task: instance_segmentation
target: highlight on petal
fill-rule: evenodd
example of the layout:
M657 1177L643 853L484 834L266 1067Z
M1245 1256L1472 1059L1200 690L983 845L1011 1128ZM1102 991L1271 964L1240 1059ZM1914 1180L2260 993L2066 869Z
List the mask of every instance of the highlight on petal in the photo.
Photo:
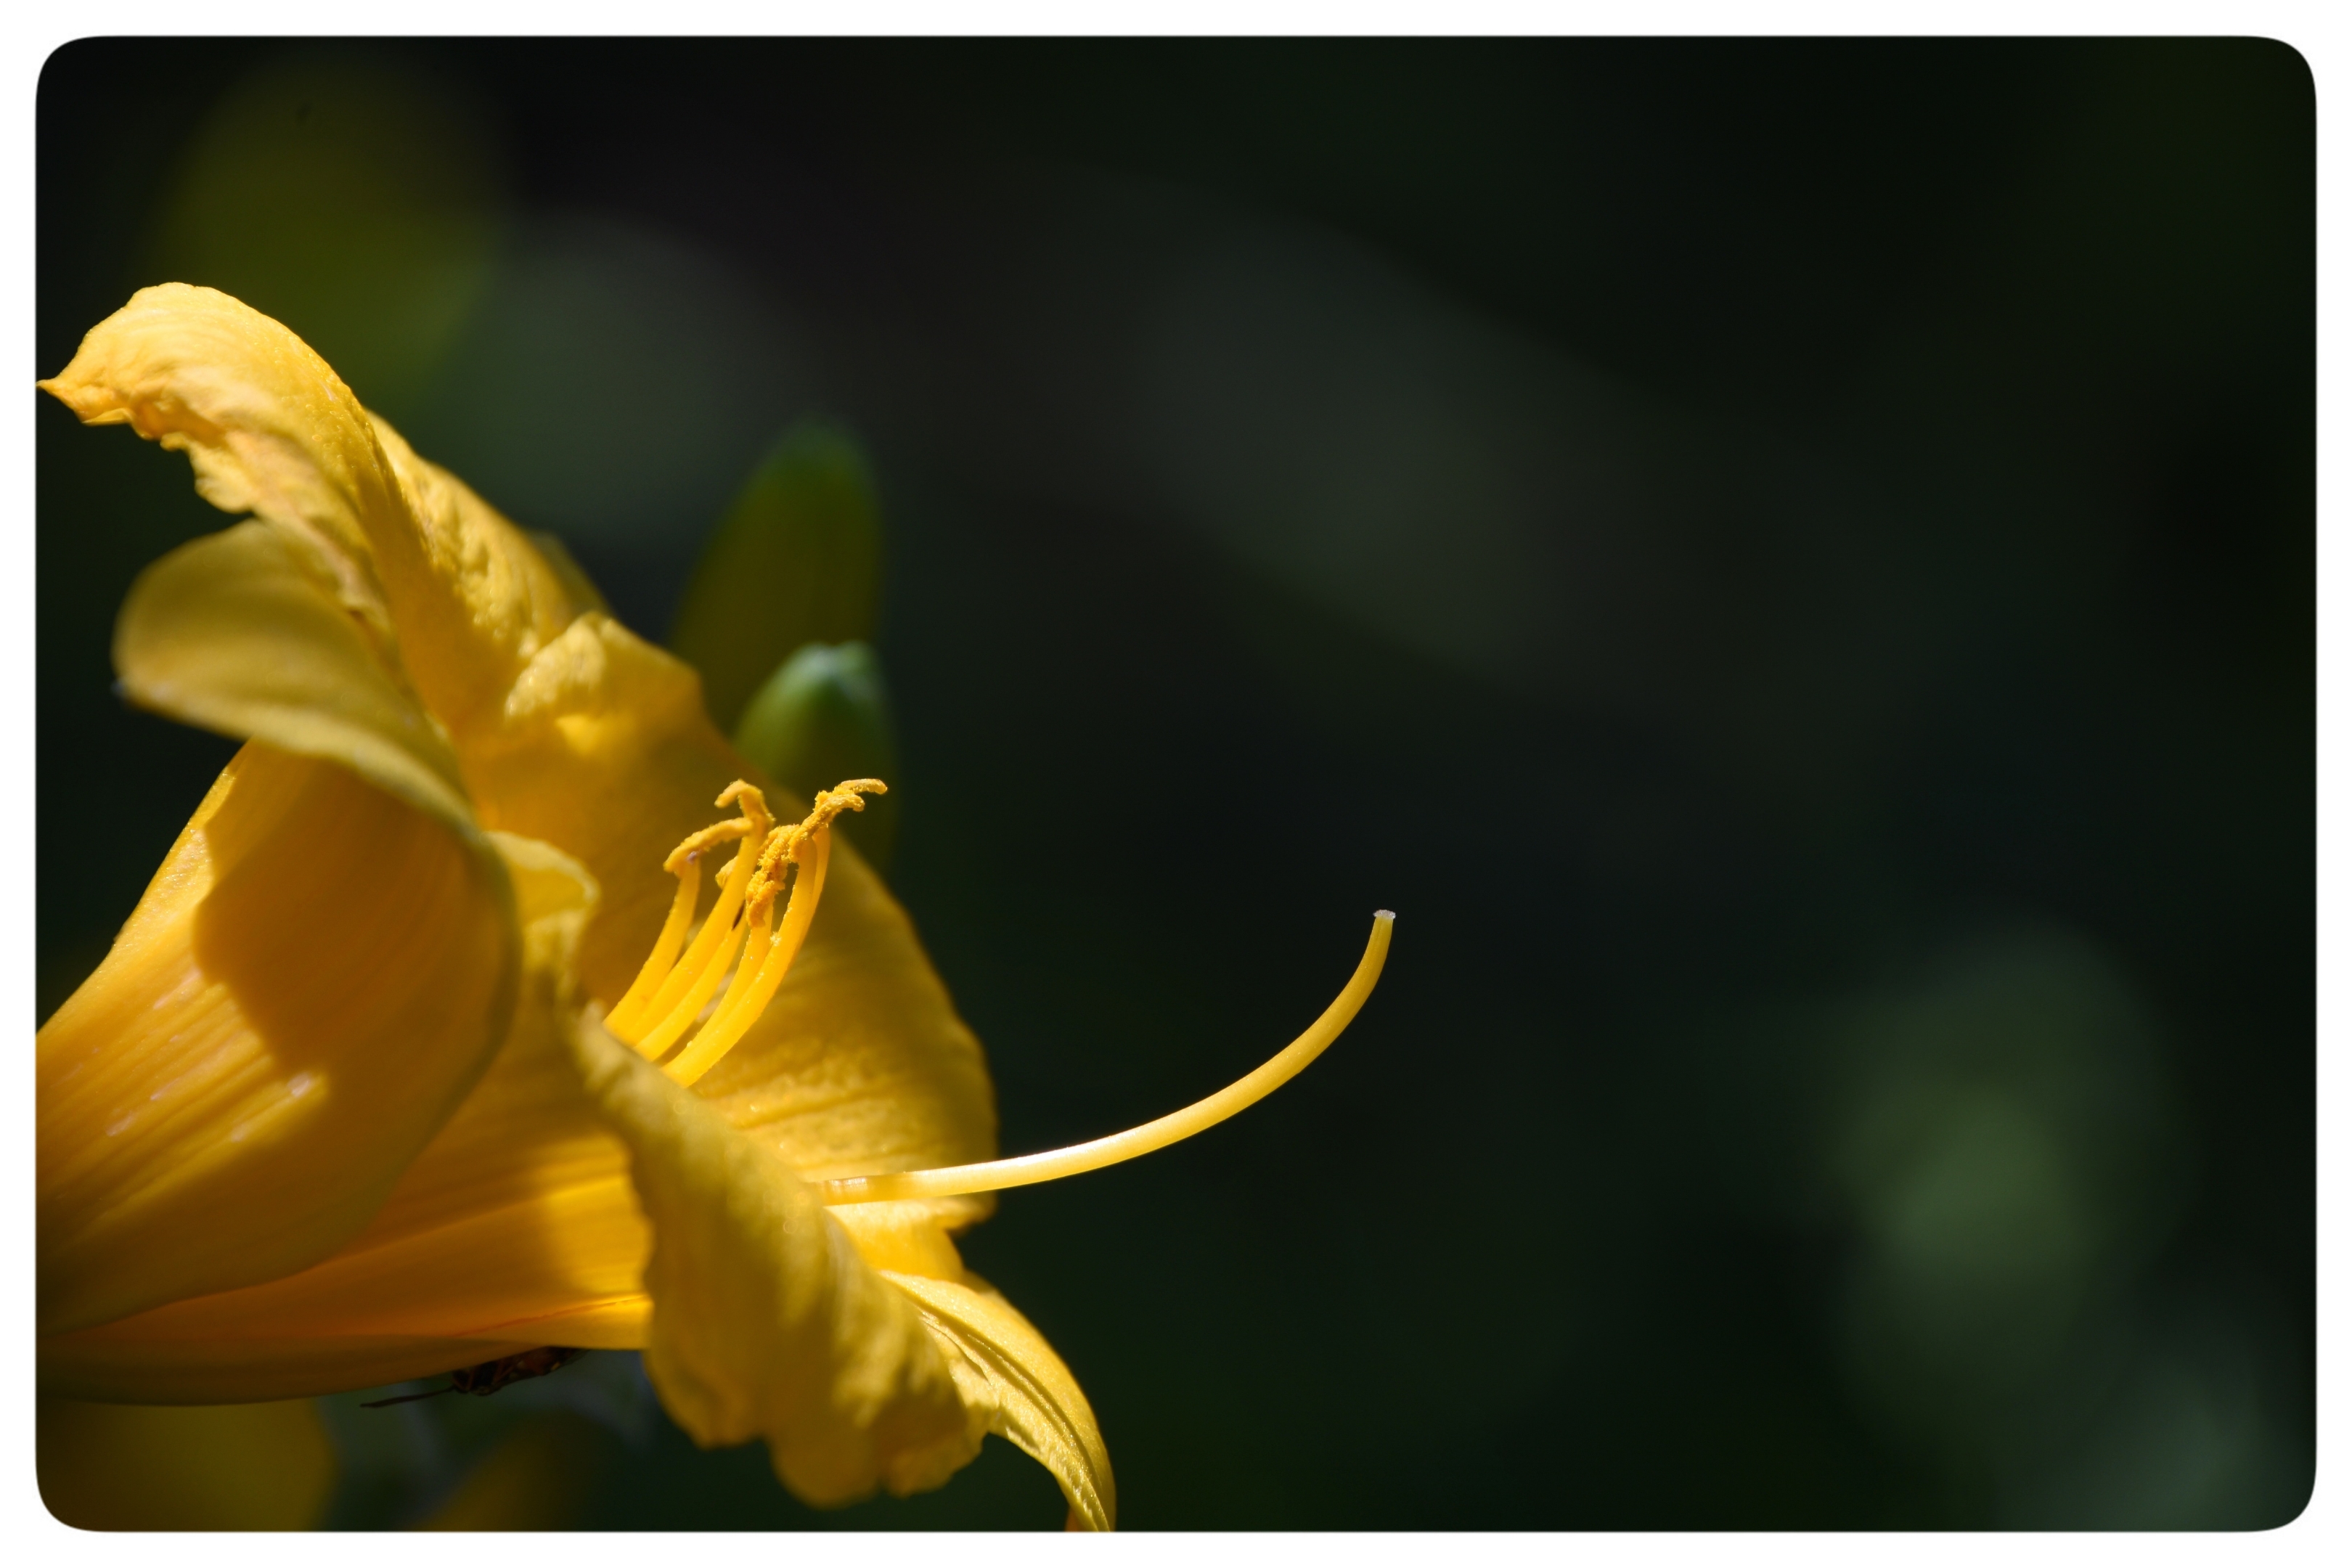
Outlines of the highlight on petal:
M277 1278L321 1258L364 1225L488 1063L510 1015L519 957L508 880L483 849L333 763L289 754L256 741L238 752L189 824L103 963L37 1035L37 1294L43 1333L104 1322L169 1300Z
M488 1072L401 1178L375 1218L327 1259L268 1282L173 1303L93 1329L44 1338L39 1352L43 1387L83 1397L189 1402L328 1393L435 1373L550 1343L627 1350L643 1344L648 1310L640 1283L650 1238L629 1179L628 1153L582 1088L568 1046L572 947L595 900L594 881L574 862L545 845L492 833L515 890L526 958L512 1026Z
M938 1485L976 1454L981 1436L947 1362L907 1297L870 1267L793 1171L589 1019L573 1035L574 1058L608 1121L630 1146L632 1175L654 1233L644 1280L654 1307L645 1353L646 1370L671 1416L705 1447L766 1438L777 1476L802 1500L819 1506L849 1502L882 1486L899 1495Z
M1074 1526L1108 1531L1115 1522L1116 1500L1108 1457L1090 1406L1067 1369L1038 1331L994 1290L967 1272L961 1280L886 1271L884 1276L914 1300L926 1328L949 1355L950 1368L966 1405L984 1417L986 1428L1007 1438L1053 1473L1069 1505Z

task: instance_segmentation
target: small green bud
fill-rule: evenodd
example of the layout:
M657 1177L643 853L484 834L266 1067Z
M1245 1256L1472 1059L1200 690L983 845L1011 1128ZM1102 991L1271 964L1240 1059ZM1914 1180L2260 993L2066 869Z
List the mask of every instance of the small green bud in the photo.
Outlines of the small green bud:
M877 658L866 643L851 641L835 647L815 642L801 647L778 668L748 704L733 735L737 750L804 798L847 778L876 777L897 788L897 749L887 694ZM838 824L872 864L886 867L894 839L898 797L895 795L869 797L864 812L840 818Z
M858 446L839 428L806 421L792 428L771 451L710 534L685 591L668 638L671 649L700 672L708 710L722 729L734 727L755 690L791 652L807 643L844 643L873 636L879 582L881 542L879 514L867 465Z

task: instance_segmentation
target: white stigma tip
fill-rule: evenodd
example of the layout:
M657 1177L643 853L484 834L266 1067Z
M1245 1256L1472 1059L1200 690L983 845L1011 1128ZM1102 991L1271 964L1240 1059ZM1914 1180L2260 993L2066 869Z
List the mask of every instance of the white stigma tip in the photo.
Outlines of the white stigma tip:
M1392 910L1383 909L1375 910L1374 917L1377 920L1392 921L1396 917Z

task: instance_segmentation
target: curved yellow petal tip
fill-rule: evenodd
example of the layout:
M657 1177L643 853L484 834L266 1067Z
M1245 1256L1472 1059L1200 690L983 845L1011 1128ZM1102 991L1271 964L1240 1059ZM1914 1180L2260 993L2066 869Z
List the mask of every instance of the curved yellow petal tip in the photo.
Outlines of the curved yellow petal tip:
M960 1281L890 1272L885 1276L915 1300L925 1326L946 1351L963 1402L985 1421L986 1429L1004 1436L1053 1473L1069 1506L1071 1528L1107 1531L1115 1524L1116 1499L1110 1463L1094 1414L1075 1379L1042 1335L1000 1295L968 1274Z

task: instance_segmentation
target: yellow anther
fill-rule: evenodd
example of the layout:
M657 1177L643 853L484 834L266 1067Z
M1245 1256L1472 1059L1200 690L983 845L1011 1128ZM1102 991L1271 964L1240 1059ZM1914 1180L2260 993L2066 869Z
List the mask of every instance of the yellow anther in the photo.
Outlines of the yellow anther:
M723 871L719 898L684 956L670 963L690 920L693 900L698 891L701 856L719 844L740 840L761 843L773 824L760 790L738 779L718 796L718 806L739 805L741 816L688 835L664 862L682 882L669 918L637 980L606 1019L606 1027L649 1056L659 1056L688 1025L720 979L740 937L737 919L757 856L740 851ZM667 1027L688 996L699 994L674 1030Z
M771 832L761 847L746 906L752 918L764 917L771 910L773 900L782 889L786 878L778 874L778 868L787 860L802 830L798 823L777 827Z
M605 1021L607 1028L656 1061L702 1019L700 1031L664 1069L683 1083L692 1083L725 1055L764 1011L805 938L822 894L830 849L830 823L844 811L863 809L862 795L885 793L882 781L860 778L817 794L809 815L797 824L774 825L759 789L739 779L719 796L718 806L739 805L741 816L690 834L664 862L681 884L667 921L635 982ZM722 887L710 912L681 958L700 882L702 858L719 845L740 840L742 846L720 873ZM790 889L780 931L774 918L774 900ZM733 979L713 1009L709 999L732 969Z
M844 810L862 811L865 807L861 794L887 794L887 786L882 780L867 778L841 782L831 790L819 792L814 800L812 811L801 825L804 832L811 832L826 826Z
M764 900L758 913L763 918L782 881L773 870L788 859L798 868L782 924L748 987L741 986L740 971L754 965L749 949L739 970L739 982L698 1037L664 1068L680 1083L693 1084L730 1049L765 1010L803 945L821 900L830 858L830 822L845 810L863 810L859 792L880 794L887 787L877 779L849 781L817 795L809 816L799 824L775 829L761 847L760 879Z
M697 860L716 846L745 837L751 832L751 824L746 816L713 825L688 836L665 860L665 869L680 875L688 862Z

